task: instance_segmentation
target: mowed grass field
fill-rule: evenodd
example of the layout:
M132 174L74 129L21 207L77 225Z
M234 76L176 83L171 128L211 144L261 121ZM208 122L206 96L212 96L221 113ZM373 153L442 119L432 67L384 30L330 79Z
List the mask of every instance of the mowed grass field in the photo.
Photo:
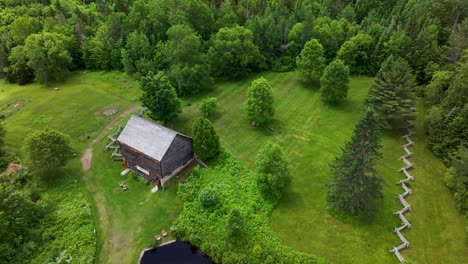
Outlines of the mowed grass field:
M96 263L135 263L141 251L153 242L153 235L160 233L162 228L168 229L183 207L176 195L176 185L171 183L165 192L149 193L152 187L135 180L128 173L124 178L120 174L122 168L120 163L111 160L109 151L104 151L105 139L97 142L93 147L92 169L83 174L79 160L85 149L89 147L95 138L110 131L107 126L118 121L122 112L138 104L141 92L137 85L122 73L78 72L70 76L66 82L49 86L42 86L35 83L24 86L13 85L0 80L0 105L27 97L28 102L3 122L6 129L6 142L8 150L21 156L21 147L26 136L39 129L50 128L58 130L70 136L77 156L71 160L63 172L64 180L59 181L49 190L56 193L64 185L74 185L78 183L80 187L76 191L85 193L92 204L97 232L97 254ZM119 110L115 115L107 117L102 114L104 110L115 107ZM125 192L116 190L121 182L125 182L130 189ZM60 91L54 91L53 87L59 87Z
M382 135L383 157L378 166L385 183L383 187L384 199L380 202L379 211L373 221L367 224L356 221L339 219L328 213L326 201L327 185L330 179L329 165L341 152L341 148L350 138L355 124L365 109L363 103L373 79L366 77L352 77L348 99L340 105L330 106L321 102L318 84L307 87L297 79L296 72L257 74L238 82L220 82L212 91L198 97L186 99L183 115L171 125L176 129L189 134L194 119L199 115L198 104L203 97L214 96L218 98L218 113L212 118L223 146L254 170L256 152L269 140L279 143L284 149L291 166L292 182L272 216L271 223L273 228L284 243L302 251L322 256L335 263L396 263L396 258L387 251L401 243L391 230L401 225L398 217L392 214L402 207L395 196L403 192L401 187L395 184L403 175L396 171L404 165L398 159L403 153L401 148L403 131L386 132ZM414 173L417 180L413 185L414 193L408 200L413 207L413 212L408 213L408 218L413 224L413 228L404 232L411 244L412 248L401 253L421 263L466 263L468 254L463 219L456 210L450 193L443 183L444 166L425 148L423 124L424 108L418 111L418 121L414 162L416 167ZM252 80L261 76L265 77L271 84L275 99L275 119L268 129L250 128L244 108L244 103L248 87Z
M218 82L211 91L199 96L183 99L183 114L168 126L190 135L193 122L199 115L198 104L206 96L218 97L218 112L212 119L220 137L222 145L253 170L257 150L269 140L279 143L284 149L291 166L292 182L272 216L271 223L279 238L286 244L296 249L324 257L335 263L397 263L396 258L387 251L400 243L392 230L401 223L393 213L402 207L395 197L403 189L395 184L403 176L397 171L403 164L397 159L404 153L399 146L403 144L401 131L383 134L383 157L378 168L385 181L383 199L373 222L365 224L350 220L343 220L330 215L326 207L326 185L330 179L329 163L341 152L341 148L350 137L356 123L364 111L363 103L372 79L365 77L353 77L347 101L341 105L329 106L321 102L318 85L304 86L298 79L295 72L254 74L238 82ZM57 129L71 136L77 155L66 169L72 179L83 179L81 186L93 204L98 238L98 252L97 263L135 263L142 249L150 245L153 236L163 228L168 229L183 207L176 195L176 185L174 181L165 192L149 193L150 187L132 179L130 175L120 177L121 165L110 160L110 151L104 151L105 139L93 145L93 157L91 169L84 174L80 171L79 157L97 136L108 131L106 126L117 121L119 114L137 104L141 93L137 86L122 73L76 72L65 83L47 87L36 85L18 86L0 82L0 103L9 102L16 98L29 97L30 102L4 121L7 132L6 140L8 149L19 154L23 140L30 132L47 127ZM465 222L456 210L450 193L443 183L444 166L429 152L424 143L423 122L424 108L419 104L413 161L416 168L413 172L417 180L412 184L414 193L407 199L414 210L406 215L413 226L404 232L412 247L401 254L422 263L466 263L468 258ZM275 98L276 116L269 129L250 128L244 108L245 95L252 80L263 75L272 85ZM116 106L120 111L112 117L102 116L102 110ZM115 191L121 181L129 185L129 192ZM52 87L59 87L61 91L53 92Z

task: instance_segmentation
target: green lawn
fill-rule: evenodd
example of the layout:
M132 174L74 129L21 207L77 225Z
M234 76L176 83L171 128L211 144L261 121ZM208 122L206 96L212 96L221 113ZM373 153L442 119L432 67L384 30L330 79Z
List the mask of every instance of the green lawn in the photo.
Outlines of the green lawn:
M105 141L103 141L94 147L93 161L91 170L86 173L84 177L88 190L94 198L98 212L99 230L98 236L99 240L98 263L135 263L143 249L149 247L154 240L153 236L160 233L162 229L168 230L182 209L182 203L176 195L177 187L174 180L169 181L169 187L164 191L159 191L151 194L152 185L147 185L133 178L131 173L121 177L122 167L120 163L111 160L111 151L104 151ZM125 182L130 190L127 191L117 190L121 182Z
M273 213L271 223L273 228L284 243L300 250L322 256L336 263L395 263L396 258L387 251L400 242L392 232L393 228L400 225L399 219L392 214L401 207L395 196L403 190L395 183L403 176L397 171L403 164L397 159L404 153L399 146L404 143L400 138L402 132L383 134L383 158L379 165L379 170L385 180L384 191L384 198L381 202L380 210L371 224L361 224L351 221L343 222L330 215L326 207L326 185L330 178L328 163L333 161L335 156L340 154L340 149L350 137L355 124L363 112L363 103L372 79L365 77L353 77L347 101L340 106L329 106L321 102L317 86L306 88L298 79L295 73L264 73L263 75L273 87L276 111L275 120L268 130L251 128L248 124L244 108L245 95L250 82L261 75L255 75L239 82L223 82L218 84L213 91L186 101L183 115L173 123L173 127L189 134L192 122L198 115L198 103L204 96L214 96L218 98L219 107L217 115L212 119L220 136L222 145L253 169L255 156L258 149L269 140L281 143L290 161L293 178L292 183L278 207ZM413 247L403 252L403 256L408 256L422 263L464 263L467 257L464 228L464 221L456 210L448 189L444 185L442 179L445 168L425 147L422 126L423 108L419 113L414 162L417 169L413 172L417 180L414 185L415 193L408 199L415 211L408 217L414 225L412 230L404 231ZM441 215L437 220L434 215Z
M377 216L371 224L362 224L339 220L329 214L325 203L326 185L330 178L328 164L340 153L340 149L350 137L355 124L363 112L363 101L366 96L371 79L366 77L353 77L347 101L340 106L328 106L321 102L317 87L306 88L293 72L255 74L243 80L235 82L219 82L211 92L183 100L184 113L170 125L184 133L190 134L193 121L199 115L198 102L206 96L218 97L219 109L213 120L221 139L222 145L253 170L256 151L269 140L281 143L289 159L293 176L291 184L272 216L271 223L273 229L284 243L296 249L324 257L336 263L396 263L396 258L387 252L400 242L391 230L401 224L393 213L402 207L395 198L403 189L394 183L403 177L397 170L403 165L397 158L402 155L400 132L383 134L383 157L378 169L385 179L384 196ZM108 124L114 121L121 112L137 104L140 91L124 74L112 73L79 72L73 74L65 83L56 85L60 91L34 84L23 86L0 83L0 104L28 96L31 101L5 121L7 132L6 140L8 149L19 154L21 145L26 135L35 130L50 127L70 135L78 156L72 160L66 171L70 171L70 179L77 179L81 176L85 183L80 185L93 203L98 233L98 263L134 263L142 249L150 244L153 236L163 228L168 229L182 209L182 204L176 196L176 183L172 183L167 191L150 194L150 187L132 179L129 175L122 177L120 164L110 160L110 152L104 151L105 139L95 144L91 170L82 175L79 171L79 157ZM424 110L420 104L417 109L419 114L413 162L416 168L413 172L417 180L412 186L414 193L407 199L415 211L408 213L408 218L413 225L412 229L403 231L413 247L402 254L422 263L466 263L468 258L466 243L465 221L457 212L452 198L442 179L445 168L425 147L422 125ZM249 127L243 104L248 86L253 79L263 75L270 82L274 90L276 111L275 120L268 130ZM114 116L104 118L102 111L110 107L117 107L120 112ZM115 190L123 180L129 185L129 191L125 192ZM70 180L62 184L70 184L75 182Z
M166 192L150 193L151 187L132 179L129 173L126 177L120 176L121 167L119 163L111 161L109 152L104 151L105 140L101 140L94 147L92 169L82 176L79 158L84 151L108 124L119 118L120 113L137 104L141 93L137 86L122 73L76 72L66 82L47 87L36 84L21 86L0 82L0 103L12 102L20 98L28 97L29 102L4 121L7 132L6 139L8 149L20 155L24 138L31 132L48 127L59 130L70 136L77 155L66 168L66 180L50 188L49 193L57 192L64 185L75 184L75 180L84 179L85 184L76 189L68 188L65 190L83 191L93 205L98 238L98 263L135 263L142 249L148 247L153 240L152 236L158 233L162 228L169 229L170 225L176 218L181 208L181 202L176 198L176 184L171 184ZM111 107L118 107L118 114L108 117L102 116L102 111ZM126 192L116 192L115 189L121 181L125 181L130 189ZM53 91L52 87L59 87L60 91Z

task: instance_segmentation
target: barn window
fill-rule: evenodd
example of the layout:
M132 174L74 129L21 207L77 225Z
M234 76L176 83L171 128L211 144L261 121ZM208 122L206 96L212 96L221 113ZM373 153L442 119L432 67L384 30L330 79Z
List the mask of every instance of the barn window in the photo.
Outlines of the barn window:
M147 175L149 175L150 174L148 170L144 169L137 165L136 164L136 169L137 169Z

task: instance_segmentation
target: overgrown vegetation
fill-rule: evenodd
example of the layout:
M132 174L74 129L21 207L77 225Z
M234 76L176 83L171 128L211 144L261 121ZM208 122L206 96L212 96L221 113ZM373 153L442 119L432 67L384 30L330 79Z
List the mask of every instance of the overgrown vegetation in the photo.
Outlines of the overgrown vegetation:
M49 187L50 184L24 170L17 172L0 175L0 206L1 224L0 245L1 249L0 256L0 263L62 263L66 261L74 263L90 263L94 261L96 250L96 237L91 212L91 206L81 192L80 188L69 179L66 179L68 186L56 187Z
M178 194L184 202L184 209L177 220L174 231L178 238L200 246L201 250L212 258L214 262L221 263L325 263L321 259L291 249L283 245L275 236L269 225L269 217L276 202L265 199L258 190L256 178L250 170L245 167L227 152L223 151L218 157L211 162L209 169L195 169L186 182L179 187Z

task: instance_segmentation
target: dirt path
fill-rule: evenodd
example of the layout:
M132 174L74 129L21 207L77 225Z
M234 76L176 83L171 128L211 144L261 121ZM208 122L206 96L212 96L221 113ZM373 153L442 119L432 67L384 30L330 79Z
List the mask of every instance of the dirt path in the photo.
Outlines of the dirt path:
M87 148L80 159L81 164L83 172L89 170L91 166L92 152L92 148Z
M82 170L85 172L89 170L91 166L92 154L93 149L92 148L93 145L101 140L120 122L129 115L134 112L140 109L141 107L140 105L136 105L132 107L123 112L117 117L112 120L108 125L104 127L98 135L91 143L89 148L85 150L85 151L80 159L81 164L82 166Z

